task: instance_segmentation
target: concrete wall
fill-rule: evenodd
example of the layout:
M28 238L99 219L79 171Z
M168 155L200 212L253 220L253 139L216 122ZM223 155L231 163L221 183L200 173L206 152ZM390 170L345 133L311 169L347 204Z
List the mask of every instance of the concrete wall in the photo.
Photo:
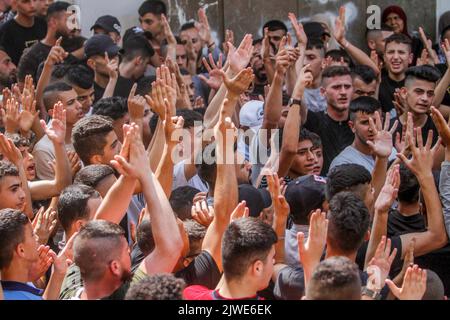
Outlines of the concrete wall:
M198 8L205 7L215 38L219 41L223 39L224 29L229 28L234 31L237 39L241 39L245 33L252 33L256 37L261 36L261 28L265 21L272 19L279 19L285 21L290 28L287 17L287 12L295 12L300 19L305 20L318 13L325 13L330 19L330 24L333 25L340 6L345 5L347 9L347 25L350 39L358 44L363 45L366 17L366 8L370 5L379 5L382 10L390 4L398 4L404 8L409 18L408 24L410 32L422 25L433 40L436 33L436 13L449 5L450 1L446 0L399 0L395 1L387 0L279 0L275 1L257 0L164 0L168 6L172 28L176 32L181 24L196 18ZM124 1L114 0L72 0L76 4L80 5L81 11L83 35L90 36L89 29L99 15L110 14L117 16L121 22L124 30L138 23L137 9L143 0L128 0Z

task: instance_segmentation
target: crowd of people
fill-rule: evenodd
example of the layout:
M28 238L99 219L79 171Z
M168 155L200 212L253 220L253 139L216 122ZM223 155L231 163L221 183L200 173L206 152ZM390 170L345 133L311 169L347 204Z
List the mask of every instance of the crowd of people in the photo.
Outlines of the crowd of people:
M344 6L333 23L317 15L300 22L294 13L285 13L291 25L274 19L264 24L261 39L249 33L239 40L227 29L221 44L213 37L205 9L199 9L197 18L172 31L164 1L145 0L138 9L139 25L124 31L116 16L100 16L91 28L92 36L86 39L68 20L72 15L68 2L44 0L0 0L0 89L3 95L0 107L0 300L94 300L99 299L168 300L443 300L450 291L450 246L450 108L450 11L439 18L439 40L434 46L423 28L409 31L405 11L396 5L384 9L381 28L366 30L364 48L349 41Z

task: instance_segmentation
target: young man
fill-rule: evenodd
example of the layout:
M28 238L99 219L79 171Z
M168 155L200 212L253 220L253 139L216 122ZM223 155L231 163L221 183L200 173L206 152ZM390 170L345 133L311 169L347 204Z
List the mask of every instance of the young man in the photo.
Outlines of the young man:
M25 48L29 48L40 40L44 38L46 34L47 28L45 21L37 18L35 18L36 12L35 1L29 0L13 0L13 4L17 11L17 14L15 18L7 22L0 27L0 45L5 48L6 51L11 58L14 64L18 65L19 61Z
M0 47L0 90L3 90L5 88L11 88L12 85L17 82L17 68L15 64L14 64L8 54L4 48Z
M412 42L410 38L403 34L393 34L385 40L384 63L386 70L387 71L382 73L382 78L379 90L379 100L382 106L383 112L395 112L395 108L393 103L395 90L405 86L406 71L413 59L412 46Z
M18 210L24 210L26 206L26 195L24 190L22 184L18 169L12 164L6 161L0 161L0 194L1 198L0 203L0 209L12 208Z
M324 157L324 163L321 175L325 176L333 159L346 147L352 143L354 135L348 124L349 120L349 107L353 92L353 88L351 74L349 68L336 66L325 69L322 75L322 81L321 94L327 99L327 108L325 112L312 112L302 105L301 111L301 120L305 128L312 132L316 133L321 138L323 147Z
M378 96L378 82L377 77L373 69L365 65L355 65L351 70L353 81L354 92L352 98L354 100L362 96L372 97L376 99Z
M335 167L342 164L355 163L364 166L371 174L374 170L377 157L388 158L389 161L396 159L397 152L393 147L392 136L392 132L387 132L388 128L378 131L374 123L381 120L380 117L381 106L377 99L369 97L360 97L350 103L350 118L349 125L355 136L353 143L342 151L333 161L330 166L330 171ZM369 124L372 119L373 125Z
M267 27L267 34L271 47L271 54L276 55L278 51L279 45L283 37L287 34L288 30L286 26L283 21L277 20L272 20L265 23L262 29L262 33L264 36L265 32L265 31Z
M115 176L115 173L111 166L107 165L99 164L94 165L89 165L82 168L76 175L74 179L74 184L80 184L89 186L93 188L103 197L105 197L108 191L117 179Z
M25 79L26 75L31 75L34 79L38 79L37 74L38 68L41 63L45 61L56 41L61 37L64 39L69 39L72 35L72 30L69 29L68 24L68 20L69 14L67 10L70 4L62 1L58 1L49 6L46 18L47 22L47 33L44 39L34 45L23 54L18 65L18 79L19 83L23 83Z
M315 112L320 112L324 111L327 107L327 101L321 92L322 70L322 64L325 54L325 48L323 42L314 38L310 38L308 42L305 53L304 65L311 65L306 71L311 73L314 79L312 83L306 88L304 92L304 96L302 100L305 105L310 111Z
M130 120L130 117L128 112L127 101L125 98L115 96L110 98L103 98L96 102L92 109L92 114L111 118L113 121L114 132L115 132L119 141L123 143L123 124L129 124Z
M157 0L145 0L141 5L138 10L139 15L140 29L151 34L151 45L156 51L160 56L160 46L166 35L165 36L162 20L162 15L167 16L167 9L165 3L161 1Z
M222 256L224 273L223 284L216 290L210 290L204 287L198 286L193 286L187 287L184 291L184 299L189 300L230 300L261 299L257 294L257 292L265 289L268 285L273 272L275 250L274 245L277 241L277 236L273 229L268 225L258 219L250 218L243 218L232 222L228 227L223 237L222 244Z
M46 135L35 145L33 153L36 163L36 169L38 178L41 179L52 180L55 174L51 165L50 162L56 158L57 147L58 148L74 150L71 139L72 131L77 122L84 117L84 115L81 104L79 103L77 94L71 86L63 82L57 82L47 87L44 92L44 104L47 111L53 118L56 111L60 116L63 108L66 112L64 127L64 137L59 137L57 141L53 138ZM62 105L57 105L58 101L62 103ZM57 120L61 120L58 116ZM62 144L57 146L58 143Z
M182 279L177 278L171 274L160 274L147 277L136 283L132 284L126 295L125 300L182 300L182 294L186 284Z
M391 27L387 26L388 25L383 24L380 29L367 29L366 34L366 38L367 46L371 52L375 50L381 62L383 60L385 52L386 40L388 38L394 34Z
M85 115L89 115L92 111L92 106L95 98L94 83L94 72L90 68L85 65L79 64L69 67L69 68L64 78L65 81L70 84L77 93L78 97L78 101L81 105L83 111Z
M109 35L115 44L119 45L121 38L121 33L122 29L121 25L119 21L116 17L109 15L105 15L98 18L93 25L90 30L94 32L94 34L104 34Z

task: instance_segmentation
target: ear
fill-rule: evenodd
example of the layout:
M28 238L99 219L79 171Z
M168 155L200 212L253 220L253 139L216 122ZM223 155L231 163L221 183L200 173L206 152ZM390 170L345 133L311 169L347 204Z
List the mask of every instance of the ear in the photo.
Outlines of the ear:
M407 97L407 95L408 91L406 87L402 87L401 89L400 87L400 96L404 99L408 98Z
M354 123L351 119L350 121L349 119L348 124L353 133L355 133L355 130Z
M258 260L252 264L252 274L257 277L258 277L262 274L264 266L262 261Z
M19 257L24 258L25 256L25 251L24 247L22 243L19 243L16 247L15 252L16 250L16 253Z
M110 272L114 275L118 277L122 276L121 275L121 268L119 262L115 260L113 260L109 265Z
M143 60L141 56L137 56L134 60L134 65L136 66L140 66L142 64Z
M411 53L410 52L408 62L410 66L412 64L414 57L414 55L415 54Z
M82 220L76 220L74 226L76 232L78 232L84 224L84 221Z
M91 58L90 57L87 61L87 65L93 70L95 70L96 64L95 60Z
M326 97L326 89L324 87L320 87L320 92L321 96Z
M369 241L370 239L370 234L371 236L370 230L367 230L367 231L364 238L365 241Z
M103 157L100 155L95 155L90 158L90 164L103 164Z

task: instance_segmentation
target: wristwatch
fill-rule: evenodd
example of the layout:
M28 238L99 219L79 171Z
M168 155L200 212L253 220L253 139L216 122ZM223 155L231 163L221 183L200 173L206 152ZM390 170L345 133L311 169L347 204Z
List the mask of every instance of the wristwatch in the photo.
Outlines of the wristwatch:
M301 106L301 102L303 101L297 99L291 98L289 101L289 105L287 106L291 107L293 105L297 105Z
M368 296L369 297L375 300L381 300L381 296L380 291L375 291L364 286L362 289L362 295Z

